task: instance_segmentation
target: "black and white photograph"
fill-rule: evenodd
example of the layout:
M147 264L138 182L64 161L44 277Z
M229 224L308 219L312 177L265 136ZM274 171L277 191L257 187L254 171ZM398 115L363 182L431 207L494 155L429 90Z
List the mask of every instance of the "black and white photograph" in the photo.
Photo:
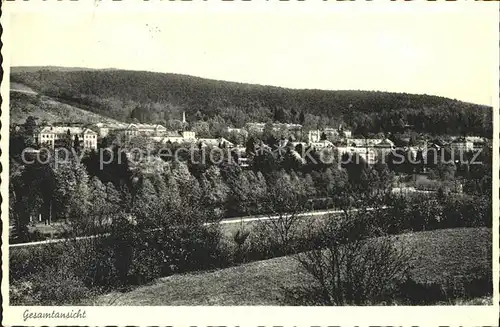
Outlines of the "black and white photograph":
M20 313L9 320L36 326L46 319L65 319L72 324L83 323L93 307L118 307L132 316L135 307L331 307L394 307L435 307L496 308L496 316L482 316L498 324L498 142L498 48L499 6L477 3L418 6L397 1L380 4L317 4L306 10L280 10L276 4L263 4L263 10L225 10L237 4L161 4L162 10L124 11L116 4L106 7L97 1L86 11L64 4L51 10L28 10L28 4L5 3L3 65L2 101L2 206L4 267L4 307Z

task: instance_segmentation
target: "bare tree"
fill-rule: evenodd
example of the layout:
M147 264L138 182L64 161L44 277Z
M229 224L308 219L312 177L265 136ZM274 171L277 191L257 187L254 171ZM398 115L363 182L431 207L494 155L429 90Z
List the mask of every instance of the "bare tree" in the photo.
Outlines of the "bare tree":
M303 184L291 177L282 170L273 178L272 182L268 188L267 197L265 204L267 217L261 221L261 225L268 236L272 238L277 248L276 250L284 254L288 254L293 252L293 241L298 235L301 218L299 214L305 210L307 198Z
M329 305L335 305L379 303L389 298L394 293L397 283L406 277L411 267L411 252L395 237L379 236L377 231L371 227L367 220L365 213L346 211L346 215L342 217L329 217L315 239L313 250L302 253L295 256L304 272L311 277L311 283L301 291L305 294L309 292L309 299L313 294L313 302Z

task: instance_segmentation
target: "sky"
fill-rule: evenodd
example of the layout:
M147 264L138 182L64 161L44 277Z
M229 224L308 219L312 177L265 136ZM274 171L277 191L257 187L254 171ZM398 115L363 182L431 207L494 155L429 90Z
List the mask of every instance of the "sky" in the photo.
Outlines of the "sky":
M375 90L439 95L480 104L493 105L498 81L498 10L491 6L456 6L452 4L432 9L414 6L398 7L350 7L310 7L306 10L226 10L162 10L144 10L140 12L106 10L95 7L91 10L42 11L12 10L10 18L10 66L56 66L142 70L186 74L214 79L298 88L337 90Z

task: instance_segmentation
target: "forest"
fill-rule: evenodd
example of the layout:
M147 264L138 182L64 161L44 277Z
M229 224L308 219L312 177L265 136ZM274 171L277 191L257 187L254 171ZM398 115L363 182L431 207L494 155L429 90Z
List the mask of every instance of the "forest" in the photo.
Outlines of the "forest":
M213 131L215 126L228 126L241 127L250 122L283 122L303 124L305 130L321 128L328 126L336 127L342 124L349 126L355 134L367 136L378 133L400 133L409 128L415 132L436 135L477 135L492 138L492 108L437 96L372 91L346 90L331 91L307 89L290 89L278 87L219 81L184 75L138 71L114 70L59 70L54 68L26 69L13 69L10 81L26 85L42 94L100 115L123 121L138 121L173 125L172 121L179 120L184 110L189 121L206 121Z
M31 218L42 214L42 218L107 228L105 223L110 214L121 211L143 220L157 212L154 208L161 201L187 201L210 211L213 221L229 217L273 213L273 206L286 196L294 198L290 203L298 203L303 210L313 210L345 206L346 199L351 202L348 206L367 205L374 202L384 203L390 198L396 175L408 177L428 169L436 191L449 192L451 184L457 181L463 184L465 193L473 197L491 194L491 149L485 147L476 159L481 165L456 164L446 149L442 148L441 152L426 162L406 160L401 164L394 152L373 165L369 165L360 157L347 160L338 157L332 152L332 160L325 160L325 153L310 151L311 156L302 161L295 156L293 146L281 151L253 152L251 141L247 145L250 162L249 170L242 169L230 156L230 152L220 158L213 158L211 149L194 149L175 160L163 157L160 152L166 146L150 142L141 146L149 149L149 156L136 163L126 157L127 147L114 146L113 151L100 154L94 151L83 155L81 161L76 157L55 159L61 154L55 151L39 162L23 165L20 152L15 153L16 144L22 144L22 139L14 137L10 161L10 215L12 223L16 228L17 242L36 239L40 235L29 235L28 228ZM97 230L78 230L82 234L95 233ZM410 152L400 152L399 156L409 158ZM171 144L172 152L182 145ZM70 148L74 145L68 140L66 147ZM469 153L466 159L470 160L474 154Z

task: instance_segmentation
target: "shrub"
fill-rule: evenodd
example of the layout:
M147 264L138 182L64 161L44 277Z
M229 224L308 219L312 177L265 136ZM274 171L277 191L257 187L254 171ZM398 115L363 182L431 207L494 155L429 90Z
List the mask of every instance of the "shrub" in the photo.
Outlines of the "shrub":
M261 260L286 255L279 243L278 238L272 235L269 230L268 226L264 226L263 224L257 224L253 227L252 231L247 240L247 246L244 253L242 253L243 260L248 261L246 262Z
M214 225L212 226L178 226L163 229L161 234L158 239L157 244L160 249L164 264L164 273L169 274L218 267L223 264L223 257L220 252L220 241L221 237L219 227Z
M88 249L84 244L80 244L78 253L74 244L69 243L50 244L28 249L19 249L11 252L10 261L10 268L12 273L10 277L10 299L13 304L32 305L63 305L76 304L82 299L90 296L91 292L82 273L88 263L84 254Z
M113 231L109 241L112 248L114 269L117 275L117 279L121 285L136 284L142 284L150 281L158 277L180 272L190 271L213 268L223 266L227 257L222 253L220 241L221 237L218 223L206 225L201 211L195 212L188 210L182 212L165 212L154 225L145 225L131 221L126 216L115 221Z
M16 281L28 276L38 273L48 266L61 265L61 258L64 254L65 250L63 245L61 243L57 244L49 244L24 248L11 248L9 255L9 278L11 282Z
M80 303L81 300L90 296L91 292L84 284L81 278L77 276L70 270L65 269L65 267L47 267L47 269L43 271L43 273L34 275L31 281L32 285L31 292L32 298L35 300L33 304L53 305L74 305ZM30 304L29 301L25 305Z
M398 301L403 304L416 305L426 305L442 303L449 303L453 304L453 300L473 299L486 296L491 296L493 283L490 271L487 275L478 276L470 278L457 277L451 280L448 280L442 283L437 281L431 282L418 282L408 276L406 280L398 284L397 291L394 296L394 300Z
M234 250L234 257L233 261L238 263L247 261L245 259L245 253L248 249L248 242L246 242L250 234L249 230L243 228L239 228L233 235L233 240L236 246Z
M398 282L404 279L411 267L411 257L409 251L389 237L375 238L368 238L376 235L376 231L370 228L365 216L358 215L354 217L345 217L345 219L329 219L329 222L322 232L322 237L313 246L313 250L302 253L296 256L301 268L312 278L310 284L302 290L303 294L317 294L319 303L329 305L364 304L390 299L396 290ZM304 297L310 300L311 296Z
M374 217L374 220L390 234L396 234L411 231L415 231L430 230L442 228L471 227L491 227L492 218L491 199L489 198L460 194L449 194L436 197L435 195L416 195L409 197L394 197L390 203L390 208L380 213L379 217Z

